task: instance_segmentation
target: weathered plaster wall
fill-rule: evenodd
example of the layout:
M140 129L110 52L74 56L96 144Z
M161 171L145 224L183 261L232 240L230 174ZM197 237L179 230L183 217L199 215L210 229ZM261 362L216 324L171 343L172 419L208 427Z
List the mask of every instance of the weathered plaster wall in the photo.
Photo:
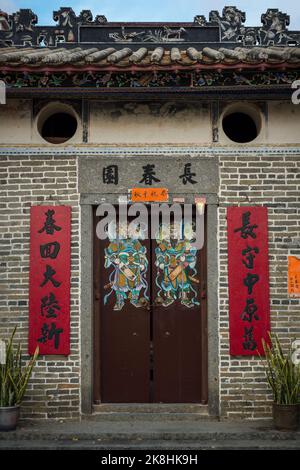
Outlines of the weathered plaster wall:
M110 144L141 144L146 143L150 144L155 143L168 144L186 144L194 142L210 143L212 139L212 135L210 115L210 110L208 105L200 104L195 105L182 103L132 103L116 104L92 103L90 108L89 139L89 143Z
M90 104L89 133L89 144L172 144L176 145L197 144L201 145L212 144L212 121L210 105L202 103L189 104L181 103L150 104L146 103L131 103L117 104L94 102ZM251 104L245 102L239 103L235 110L253 110L258 113L260 124L259 135L250 145L281 144L300 144L299 124L300 120L300 107L290 103L273 101L275 102ZM220 145L241 146L229 140L222 128L222 116L227 104L220 106L220 119L218 124Z
M291 103L277 102L270 102L268 106L268 124L267 128L268 134L268 142L273 143L284 143L288 144L300 142L300 105L295 105Z
M6 105L0 105L0 144L28 144L32 142L32 104L31 100L20 100L14 99L12 100L8 100Z
M137 103L109 103L92 101L90 105L88 124L88 143L97 145L142 144L154 144L187 145L191 144L208 145L212 144L212 122L210 104L201 102L197 103L172 102L162 103L157 102ZM264 106L262 104L254 105L259 111L261 116L262 126L260 133L253 143L254 145L267 144L300 144L299 122L300 118L300 107L293 104L273 101ZM33 117L31 100L8 100L8 104L0 107L0 144L30 144L52 146L43 140L37 130L37 117ZM80 121L75 135L65 145L82 144L82 126ZM219 121L219 144L224 145L239 145L231 142L223 132L221 123ZM223 106L220 106L220 116L223 111Z

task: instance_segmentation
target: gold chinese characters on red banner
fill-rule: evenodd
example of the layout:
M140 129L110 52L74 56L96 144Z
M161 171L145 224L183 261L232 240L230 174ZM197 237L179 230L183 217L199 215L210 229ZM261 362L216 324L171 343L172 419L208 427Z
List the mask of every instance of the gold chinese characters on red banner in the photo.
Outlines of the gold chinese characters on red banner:
M288 259L288 294L292 296L299 296L300 298L300 259L294 256L289 256Z

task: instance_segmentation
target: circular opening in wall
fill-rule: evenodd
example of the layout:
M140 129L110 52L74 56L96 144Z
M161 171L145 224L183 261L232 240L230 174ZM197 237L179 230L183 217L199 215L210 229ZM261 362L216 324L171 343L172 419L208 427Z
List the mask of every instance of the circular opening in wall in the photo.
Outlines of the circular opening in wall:
M48 142L54 144L61 144L66 142L74 136L77 130L78 123L73 107L62 104L51 104L42 110L38 119L38 131L43 138Z
M234 142L239 143L248 143L256 139L260 131L259 120L259 116L253 116L254 112L250 114L243 111L231 111L224 116L222 123L223 128L224 132L228 138Z

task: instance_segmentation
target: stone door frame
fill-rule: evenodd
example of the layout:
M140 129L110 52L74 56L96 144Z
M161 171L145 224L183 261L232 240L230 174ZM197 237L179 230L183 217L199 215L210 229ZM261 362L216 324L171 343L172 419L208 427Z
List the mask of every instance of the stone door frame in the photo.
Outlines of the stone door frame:
M103 201L118 204L119 196L124 196L124 192L107 193L107 188L99 187L99 191L89 192L89 183L87 179L86 168L89 164L89 156L82 155L78 157L78 182L80 194L80 265L81 278L80 283L80 325L81 342L80 346L81 356L81 413L86 414L91 414L93 410L93 320L94 310L93 287L93 206L98 205ZM202 176L208 180L202 180L202 187L206 190L201 192L201 196L206 196L207 206L207 287L208 334L208 405L209 415L217 418L220 414L219 385L219 331L218 286L219 259L218 252L218 204L219 174L218 161L213 157L193 157L194 160L201 164ZM169 188L172 197L184 197L187 203L194 203L194 193L178 193L178 187ZM125 155L124 160L132 159L132 155ZM99 151L99 165L102 160L101 151ZM206 183L209 179L209 189ZM186 158L186 155L182 155L182 159ZM151 156L151 148L148 152ZM178 148L176 156L178 159Z

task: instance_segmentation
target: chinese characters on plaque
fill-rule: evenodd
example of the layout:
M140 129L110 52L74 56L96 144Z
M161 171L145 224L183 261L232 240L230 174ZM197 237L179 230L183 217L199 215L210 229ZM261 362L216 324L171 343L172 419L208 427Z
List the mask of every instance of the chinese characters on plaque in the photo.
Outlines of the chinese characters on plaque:
M145 186L151 186L155 184L161 183L161 180L157 170L155 164L147 164L141 167L141 179L137 182ZM110 185L118 185L120 178L120 173L118 165L113 164L103 168L102 175L102 180L103 184ZM193 170L192 163L183 164L182 173L178 175L178 183L185 185L190 184L192 185L197 184L196 174Z
M269 343L270 319L268 248L268 220L267 207L229 207L227 211L228 237L228 269L229 303L230 339L230 355L253 355L264 354L262 343L262 339Z
M41 355L68 355L70 351L70 251L71 221L71 208L67 206L32 206L30 213L30 260L29 313L29 354L33 354L38 344Z

